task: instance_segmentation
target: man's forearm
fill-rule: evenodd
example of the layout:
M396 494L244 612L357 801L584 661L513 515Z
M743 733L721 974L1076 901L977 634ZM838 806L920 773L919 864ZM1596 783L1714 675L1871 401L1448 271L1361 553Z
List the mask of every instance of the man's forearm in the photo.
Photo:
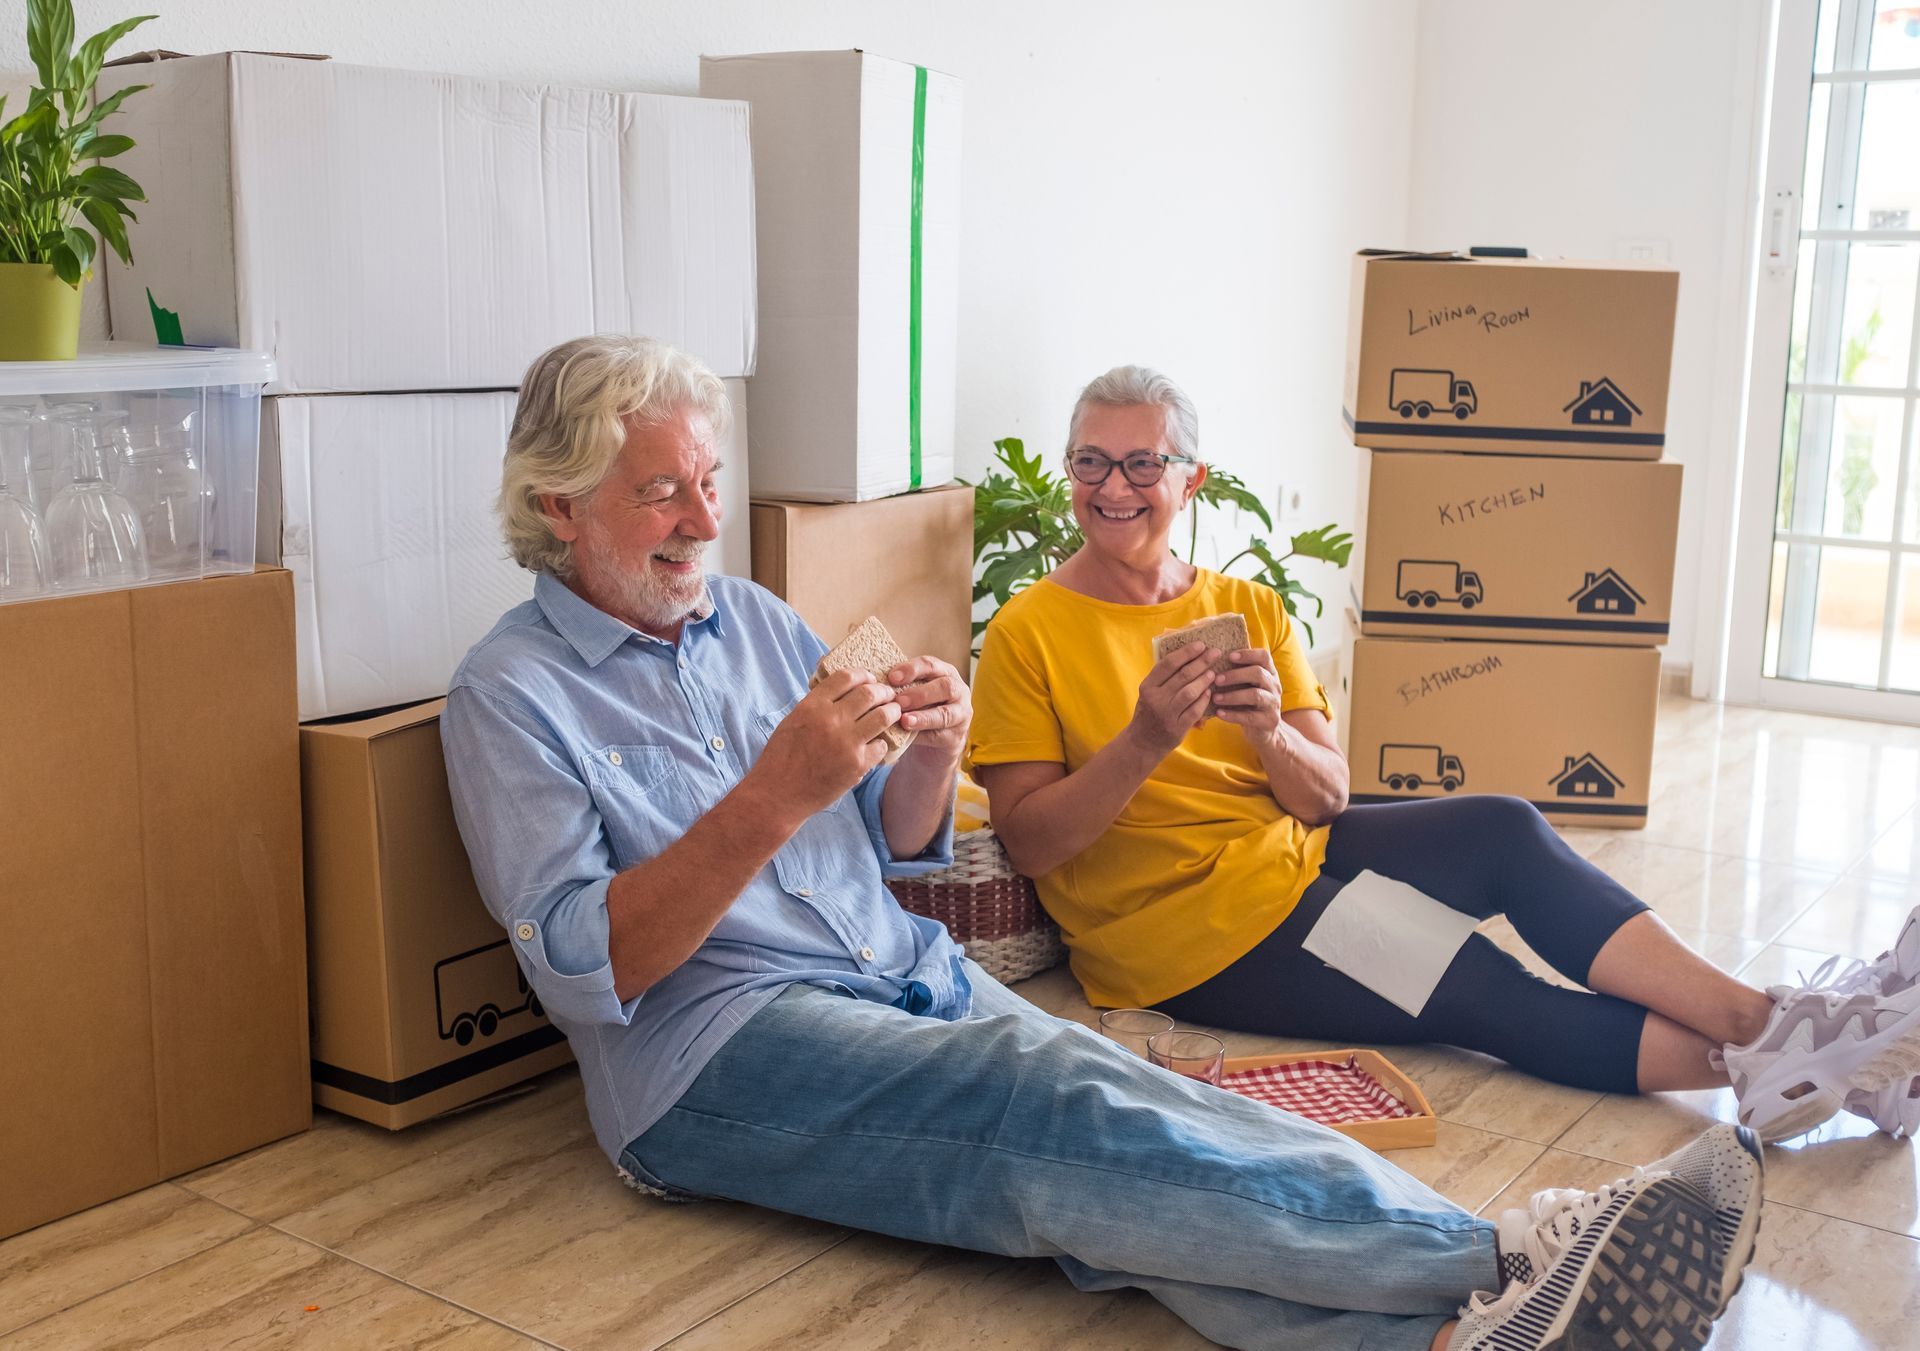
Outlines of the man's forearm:
M1023 797L1007 820L995 820L994 826L1016 867L1026 876L1043 876L1088 848L1107 830L1164 757L1138 747L1130 733L1124 730L1076 771Z
M654 858L617 874L608 890L609 950L617 995L623 1002L640 994L682 964L699 947L739 895L805 821L788 806L770 799L749 777L694 823L679 840Z
M910 859L925 851L946 818L951 805L958 769L958 752L950 754L932 747L922 756L923 745L915 743L894 766L884 787L881 805L881 820L890 853L897 859Z

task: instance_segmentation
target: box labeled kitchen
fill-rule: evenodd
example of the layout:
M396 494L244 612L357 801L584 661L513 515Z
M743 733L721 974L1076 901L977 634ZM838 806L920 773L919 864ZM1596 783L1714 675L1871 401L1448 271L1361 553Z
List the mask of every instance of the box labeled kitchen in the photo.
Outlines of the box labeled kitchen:
M438 733L443 699L375 717L300 728L311 981L313 1098L316 1103L395 1130L483 1097L567 1061L572 1054L524 979L505 933L483 906L452 811Z
M1647 818L1659 679L1659 652L1648 648L1481 641L1361 637L1351 642L1345 667L1348 711L1346 741L1353 804L1370 804L1446 797L1461 793L1493 793L1524 797L1555 823L1640 828Z
M758 229L759 351L749 390L754 426L750 447L754 496L817 501L861 501L950 482L954 471L962 150L961 81L923 66L852 50L703 57L701 94L749 103Z
M136 143L117 161L147 192L129 232L134 263L107 262L109 318L116 338L260 348L279 360L270 394L515 388L533 356L562 341L593 332L646 333L699 356L722 378L751 374L755 335L753 183L745 104L723 100L570 89L246 52L118 62L99 77L101 98L134 84L151 86L125 104L114 124Z
M1344 401L1344 418L1355 444L1380 449L1442 450L1628 459L1658 459L1665 442L1678 272L1669 266L1617 261L1584 261L1367 251L1354 258Z
M1554 457L1362 452L1360 528L1349 572L1363 634L1485 638L1651 646L1665 642L1669 631L1682 473L1679 463Z

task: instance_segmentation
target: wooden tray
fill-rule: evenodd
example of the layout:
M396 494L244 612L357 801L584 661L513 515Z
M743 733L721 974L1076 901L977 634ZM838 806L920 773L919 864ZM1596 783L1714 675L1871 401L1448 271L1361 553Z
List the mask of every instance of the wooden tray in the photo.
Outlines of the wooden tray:
M1339 1049L1318 1052L1271 1056L1229 1057L1223 1061L1223 1076L1245 1071L1310 1061L1345 1062L1349 1057L1415 1114L1408 1117L1334 1123L1329 1126L1378 1152L1435 1145L1437 1138L1437 1118L1420 1088L1381 1053L1366 1049Z

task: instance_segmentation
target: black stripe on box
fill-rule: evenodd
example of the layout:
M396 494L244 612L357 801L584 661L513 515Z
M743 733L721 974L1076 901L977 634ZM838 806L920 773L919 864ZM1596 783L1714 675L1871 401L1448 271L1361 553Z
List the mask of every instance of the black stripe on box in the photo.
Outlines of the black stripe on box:
M1594 445L1664 446L1664 433L1611 433L1589 432L1574 428L1527 428L1472 425L1453 421L1449 423L1401 421L1389 422L1357 422L1351 413L1343 409L1343 419L1350 430L1356 434L1412 436L1440 440L1514 440L1576 443Z
M1480 613L1430 613L1407 610L1366 610L1361 613L1362 622L1408 624L1441 627L1479 626L1588 633L1597 632L1617 632L1666 636L1670 632L1668 623L1649 621L1623 621L1514 616L1493 616Z
M1544 814L1605 816L1632 818L1646 818L1649 809L1644 805L1573 801L1561 799L1531 800L1532 804ZM1422 797L1399 794L1351 793L1348 799L1352 805L1374 805L1407 802L1445 800L1437 796Z
M564 1040L564 1035L558 1028L548 1025L397 1081L386 1081L316 1060L311 1062L313 1081L371 1101L391 1106L407 1102L458 1083Z

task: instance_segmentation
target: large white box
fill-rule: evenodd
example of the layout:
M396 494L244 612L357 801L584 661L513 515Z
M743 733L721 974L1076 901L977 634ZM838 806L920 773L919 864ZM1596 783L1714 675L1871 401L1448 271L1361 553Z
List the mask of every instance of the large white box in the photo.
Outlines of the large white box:
M745 106L718 100L562 89L244 53L123 64L101 73L101 96L133 83L153 86L128 99L112 125L137 143L117 161L147 192L130 232L134 266L108 261L110 323L116 337L155 341L171 311L186 343L252 347L275 355L279 374L268 394L516 388L533 356L564 339L604 331L645 333L697 354L724 378L751 373L755 343L753 188Z
M759 353L749 395L753 411L752 471L755 496L818 501L859 501L946 483L953 478L961 185L961 82L952 77L858 51L702 57L701 93L750 103L759 249Z
M266 400L262 411L261 560L282 563L294 577L299 715L302 721L358 713L441 696L456 665L507 609L532 596L533 575L510 560L495 510L502 460L517 398L511 391L439 394L278 397ZM723 530L706 555L712 571L751 576L745 457L745 382L727 380L736 422L720 448Z

